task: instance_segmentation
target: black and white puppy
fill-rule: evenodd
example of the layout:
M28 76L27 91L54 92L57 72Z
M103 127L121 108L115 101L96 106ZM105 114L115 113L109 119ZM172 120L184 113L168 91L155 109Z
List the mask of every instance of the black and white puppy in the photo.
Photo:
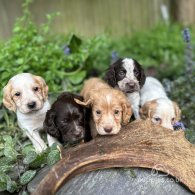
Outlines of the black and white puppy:
M81 140L88 141L90 140L90 132L88 124L86 118L87 120L87 112L86 108L78 104L74 101L74 98L78 99L82 101L84 100L81 96L66 92L63 92L52 105L50 110L47 111L46 116L44 123L44 128L48 135L47 137L49 146L56 142L63 143L70 143Z
M129 101L132 105L132 111L133 109L134 116L136 119L140 118L139 114L140 96L140 90L144 84L146 79L143 68L141 66L136 60L129 58L125 58L123 59L119 59L111 65L110 66L105 75L104 80L111 86L115 88L117 88L124 92L127 96Z

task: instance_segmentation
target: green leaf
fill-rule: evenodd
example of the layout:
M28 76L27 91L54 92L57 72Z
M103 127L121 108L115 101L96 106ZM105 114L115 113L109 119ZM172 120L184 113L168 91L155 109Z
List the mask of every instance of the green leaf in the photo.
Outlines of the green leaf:
M0 166L0 172L4 173L12 169L13 167L13 165L8 165L4 164L6 165Z
M60 155L59 150L51 150L53 151L49 152L47 159L47 163L48 165L52 165L56 163L56 162L60 160Z
M11 136L9 135L4 135L3 138L3 140L9 144L9 145L13 146L14 144L13 145L13 140Z
M4 135L3 138L5 142L4 147L4 155L9 158L13 160L15 160L17 158L18 152L14 149L15 145L15 144L11 136L7 135Z
M5 191L7 189L7 185L8 181L11 181L10 177L7 175L3 173L0 173L0 191Z
M7 191L11 193L15 192L16 191L18 187L16 182L14 181L9 180L7 183Z
M22 153L25 157L26 156L31 152L35 152L35 150L32 144L29 144L25 146L22 148Z
M36 174L36 170L29 170L27 171L21 176L20 181L21 184L24 185L28 183L33 179Z
M12 160L12 159L9 158L4 156L5 157L0 158L0 166L9 165L10 165L10 164Z
M17 158L18 152L13 148L9 145L7 144L5 144L4 153L5 156L13 160L15 160Z
M37 157L37 153L34 151L30 151L26 156L23 161L24 164L29 164L33 162L33 160L34 162Z
M86 76L86 71L81 71L73 75L69 76L68 77L68 78L71 82L72 84L77 85L83 81Z
M75 35L73 34L70 38L68 45L69 45L71 53L74 53L78 51L80 46L81 46L82 42L82 40Z
M47 158L47 153L42 153L38 155L37 155L36 159L28 165L31 167L32 168L37 168L41 167L46 164Z
M25 191L23 191L21 195L29 195L29 193Z
M20 65L24 63L24 59L22 58L20 58L16 60L16 64Z

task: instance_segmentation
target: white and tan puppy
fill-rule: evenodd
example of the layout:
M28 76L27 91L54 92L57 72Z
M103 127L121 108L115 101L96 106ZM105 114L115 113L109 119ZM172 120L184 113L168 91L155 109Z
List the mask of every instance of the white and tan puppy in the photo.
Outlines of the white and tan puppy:
M130 103L129 103L127 98L123 93L122 91L115 89L111 87L106 83L102 80L98 78L92 78L86 81L85 80L84 86L81 92L82 97L83 95L84 101L81 101L77 99L74 100L79 104L82 105L89 107L91 107L92 111L92 115L90 123L92 137L94 138L97 134L102 135L111 135L116 134L120 131L122 123L124 125L128 124L132 114L132 111Z
M142 119L144 119L148 118L154 123L173 130L173 124L178 121L179 121L181 116L181 112L177 104L169 99L167 96L165 91L161 83L156 79L152 77L147 77L145 83L140 92L141 98L141 104L140 115Z
M39 134L39 130L43 129L43 123L47 110L51 108L48 99L47 101L48 93L48 87L42 77L33 75L29 73L21 73L11 78L3 90L3 103L5 107L12 111L16 112L18 124L20 128L24 130L24 131L28 137L32 142L35 149L38 153L44 151L47 147L42 139Z

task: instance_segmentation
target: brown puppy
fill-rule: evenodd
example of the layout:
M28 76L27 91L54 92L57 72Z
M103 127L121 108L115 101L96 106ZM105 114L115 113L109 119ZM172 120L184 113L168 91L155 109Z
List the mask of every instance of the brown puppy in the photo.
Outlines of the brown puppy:
M121 127L121 124L127 124L132 114L132 110L127 98L126 97L122 92L116 89L114 89L107 84L105 82L98 78L91 78L84 83L84 86L81 92L82 97L83 95L84 101L81 101L77 99L74 100L79 104L92 108L92 118L90 122L92 137L94 137L98 134L103 135L107 135L116 134L120 131Z

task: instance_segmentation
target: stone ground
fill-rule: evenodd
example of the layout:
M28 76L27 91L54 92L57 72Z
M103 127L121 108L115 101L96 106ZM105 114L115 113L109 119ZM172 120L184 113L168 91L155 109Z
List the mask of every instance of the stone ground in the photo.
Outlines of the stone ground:
M69 181L58 191L57 195L63 195L61 194L72 195L146 195L144 194L151 195L193 195L187 188L170 176L168 176L164 173L158 172L150 169L134 168L130 168L126 169L122 168L114 168L112 169L99 170L79 175ZM49 169L47 166L46 168L42 169L38 175L29 183L28 188L29 192L33 191L47 173Z

